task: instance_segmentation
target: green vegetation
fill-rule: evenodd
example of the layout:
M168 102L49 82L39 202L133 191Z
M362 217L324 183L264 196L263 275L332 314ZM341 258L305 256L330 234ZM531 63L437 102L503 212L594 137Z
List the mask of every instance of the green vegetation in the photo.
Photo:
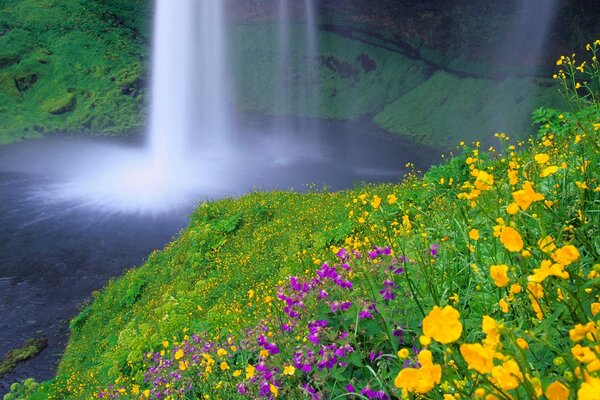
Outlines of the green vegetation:
M303 398L313 390L328 398L351 397L363 398L504 399L514 398L592 399L600 385L599 331L600 305L600 179L600 65L596 59L585 65L563 56L557 78L578 112L570 113L541 108L533 115L540 128L538 135L527 142L511 143L506 134L496 134L500 148L487 151L461 146L459 155L419 177L410 173L401 184L365 185L340 193L256 193L201 205L179 237L162 251L153 253L146 263L107 285L71 323L72 335L56 379L41 386L31 399L140 398L174 397L179 398ZM594 56L600 49L600 40L589 47Z
M400 52L355 40L336 33L321 31L318 36L320 47L317 54L306 54L305 27L298 25L291 28L290 65L294 66L290 76L278 80L277 66L272 62L277 56L276 25L261 24L241 24L233 30L231 40L239 109L271 114L289 114L330 119L356 120L360 118L373 118L374 122L388 131L405 137L413 142L447 150L460 140L470 141L487 140L497 131L517 136L530 130L530 112L539 107L565 107L556 86L550 79L523 78L509 78L502 80L466 77L440 70L432 74L430 65L419 59L411 59ZM291 93L291 99L301 98L302 93L318 93L307 106L296 103L289 105L278 96L278 84ZM309 80L311 68L319 72L316 78ZM312 83L308 88L301 85L307 81Z
M147 54L146 40L150 23L149 4L146 0L124 1L26 0L1 2L0 8L0 144L51 133L84 133L117 135L138 131L143 123L144 81Z
M5 354L0 363L0 377L8 374L13 371L20 362L30 359L34 357L47 347L47 339L29 339L23 347L11 350Z

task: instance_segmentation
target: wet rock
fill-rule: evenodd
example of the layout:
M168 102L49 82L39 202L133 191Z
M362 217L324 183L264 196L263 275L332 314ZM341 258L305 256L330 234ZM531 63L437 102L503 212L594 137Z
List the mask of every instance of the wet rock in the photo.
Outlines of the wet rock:
M357 60L361 65L365 72L370 72L376 69L377 69L377 65L376 61L371 58L366 54L362 54L357 57Z
M341 60L334 56L329 56L327 57L321 57L321 64L325 67L333 71L345 79L354 78L357 76L357 72L352 64L348 62Z

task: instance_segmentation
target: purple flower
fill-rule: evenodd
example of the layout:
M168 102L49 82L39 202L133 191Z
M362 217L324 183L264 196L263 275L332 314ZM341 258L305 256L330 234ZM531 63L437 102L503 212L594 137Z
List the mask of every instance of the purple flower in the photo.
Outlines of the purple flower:
M438 254L439 246L438 244L432 244L429 250L431 257L436 258Z

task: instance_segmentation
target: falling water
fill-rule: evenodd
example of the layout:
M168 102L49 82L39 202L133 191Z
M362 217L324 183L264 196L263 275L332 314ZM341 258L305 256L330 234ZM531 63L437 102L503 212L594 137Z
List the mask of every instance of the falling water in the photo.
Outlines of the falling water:
M159 168L167 167L174 160L181 160L184 156L187 137L190 131L191 115L190 103L191 97L189 80L192 62L192 41L193 29L192 21L194 0L179 0L176 8L170 0L157 0L155 8L153 55L152 62L152 86L150 112L150 126L149 145L152 159Z
M221 147L227 138L229 115L227 103L226 62L225 33L222 1L206 0L178 0L176 7L172 0L156 0L154 47L152 70L152 98L150 110L150 127L149 144L154 163L161 168L169 168L186 159L192 144Z
M277 4L277 61L275 83L275 112L283 115L316 116L319 102L318 68L317 57L318 53L317 22L315 0L305 0L301 3L288 0L279 0Z
M512 72L524 72L533 76L537 75L543 62L543 56L550 31L555 20L560 0L520 0L516 5L504 44L499 49L493 64L505 69L498 74L502 78L510 77ZM489 100L495 106L496 112L489 124L496 129L504 129L503 125L512 120L520 120L518 125L524 126L530 121L529 108L519 104L520 98L509 85L499 85ZM531 91L534 85L533 79L527 79L526 83L520 84L525 87L529 86ZM517 70L511 71L511 67L517 66Z

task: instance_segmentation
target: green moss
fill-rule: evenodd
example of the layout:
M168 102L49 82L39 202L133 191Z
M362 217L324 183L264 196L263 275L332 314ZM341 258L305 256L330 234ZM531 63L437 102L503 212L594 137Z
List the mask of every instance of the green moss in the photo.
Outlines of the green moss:
M13 371L20 362L33 358L39 354L47 345L47 339L29 339L23 347L11 350L5 354L0 364L0 377L1 377Z
M76 96L72 93L65 93L57 97L51 98L47 100L41 104L41 110L48 113L56 115L63 114L72 111L75 106L76 102Z
M522 137L530 131L530 115L533 110L542 106L552 106L561 105L562 101L555 87L547 81L528 78L513 78L500 81L495 81L487 79L461 78L441 70L424 83L387 106L374 119L375 123L387 130L419 142L441 148L451 148L461 140L472 141L489 139L495 132L501 132Z

